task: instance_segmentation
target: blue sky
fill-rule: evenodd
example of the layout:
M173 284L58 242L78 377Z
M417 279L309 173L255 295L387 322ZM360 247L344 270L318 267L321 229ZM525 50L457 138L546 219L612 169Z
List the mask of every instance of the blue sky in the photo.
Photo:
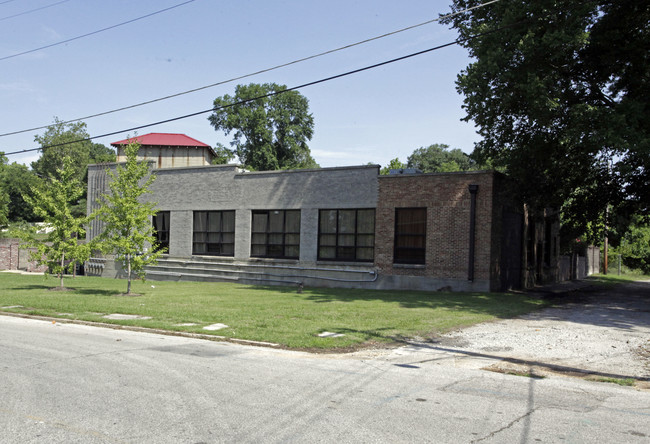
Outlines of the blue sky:
M51 124L55 116L66 121L207 85L298 59L430 20L449 11L448 1L329 0L325 1L285 0L197 0L172 10L78 40L16 57L0 60L0 134ZM404 161L415 148L441 142L470 153L478 137L472 124L463 122L462 98L455 90L456 75L471 61L463 48L452 46L407 60L300 90L308 98L315 121L314 137L309 144L314 158L323 167L377 163L384 165L395 156ZM236 83L279 83L291 87L454 41L457 33L436 22L356 47L235 82L134 109L85 120L91 137L211 108L214 97L233 93ZM184 2L179 0L69 0L35 12L11 18L6 17L57 3L62 0L0 0L0 58L109 27ZM137 131L140 135L152 132L184 133L212 146L219 142L227 145L229 138L213 129L203 115ZM38 130L0 138L0 152L36 148L34 136L46 130ZM10 156L10 161L28 163L38 158L38 152ZM129 135L125 132L95 141L107 145Z

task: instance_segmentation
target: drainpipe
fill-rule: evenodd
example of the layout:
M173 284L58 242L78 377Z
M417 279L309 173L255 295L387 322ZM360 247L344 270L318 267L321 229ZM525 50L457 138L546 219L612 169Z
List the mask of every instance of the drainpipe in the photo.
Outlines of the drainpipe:
M469 250L468 273L468 281L474 281L474 267L475 245L476 207L476 198L479 186L475 184L471 184L469 187L469 191L471 196L470 211L470 220L469 243Z

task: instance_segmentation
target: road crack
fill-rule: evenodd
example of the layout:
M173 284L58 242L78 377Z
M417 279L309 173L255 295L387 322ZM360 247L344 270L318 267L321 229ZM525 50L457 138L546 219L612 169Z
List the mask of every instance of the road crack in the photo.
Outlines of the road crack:
M477 443L483 441L492 437L501 432L510 428L517 423L526 418L536 411L535 407L523 415L515 419L505 426L493 432L486 436L476 440L472 440L471 443Z

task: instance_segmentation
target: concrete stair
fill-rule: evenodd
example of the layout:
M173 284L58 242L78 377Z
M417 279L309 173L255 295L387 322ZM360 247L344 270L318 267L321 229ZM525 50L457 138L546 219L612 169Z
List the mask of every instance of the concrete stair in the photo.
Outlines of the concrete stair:
M368 286L377 279L377 274L374 268L368 265L346 264L315 264L311 266L303 266L291 261L285 263L275 260L273 262L264 260L240 261L217 258L183 258L165 257L158 260L157 265L146 267L147 279L156 280L189 281L226 281L259 285L274 285L335 287L355 285L361 288Z

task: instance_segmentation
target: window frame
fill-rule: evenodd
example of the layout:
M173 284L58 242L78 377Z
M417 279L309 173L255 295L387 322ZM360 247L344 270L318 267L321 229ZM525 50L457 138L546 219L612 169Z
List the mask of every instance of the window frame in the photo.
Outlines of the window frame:
M393 264L421 265L426 265L427 219L427 207L404 207L402 208L395 208L395 224L394 239ZM422 211L424 219L424 229L423 233L407 232L400 232L399 212L413 211L415 210ZM405 238L421 239L422 247L406 246L401 246L400 241ZM415 255L411 253L416 253Z
M165 249L164 253L167 254L169 253L170 236L170 229L171 215L170 211L159 211L152 216L152 220L153 234L156 240L154 247L156 251L163 249ZM163 225L165 225L165 220L166 218L167 225L166 229L159 229L158 226L159 216L163 216ZM161 241L161 237L166 234L167 241Z
M318 233L317 260L322 261L351 262L359 262L374 263L376 220L376 208L329 208L327 209L319 209L318 222ZM373 226L372 233L368 232L361 232L359 225L359 212L367 212L372 210ZM341 233L341 212L348 212L354 210L354 231ZM323 214L335 211L336 226L334 232L324 232ZM360 241L361 236L372 236L372 246L362 245ZM351 236L354 240L353 245L343 245L341 242L341 236ZM371 259L360 257L360 251L363 249L372 249ZM334 257L325 257L322 253L323 248L334 248ZM333 236L335 240L333 245L323 243L326 236ZM343 252L347 250L353 250L355 254L351 258Z
M193 210L192 237L192 255L203 256L211 256L234 257L236 224L236 215L235 210ZM208 221L211 213L213 215L218 214L219 218L219 231L210 231ZM196 231L196 220L197 214L205 213L206 217L205 224L205 230L201 231ZM223 231L223 218L225 213L232 216L232 231ZM205 239L202 241L196 241L196 235L201 233L205 234ZM218 241L209 241L210 234L218 234ZM232 235L232 242L224 241L224 234ZM224 253L224 246L232 245L231 252ZM209 245L218 246L218 251L210 251ZM197 245L205 245L204 251L197 251Z
M274 210L251 210L251 248L250 257L257 258L284 259L299 259L300 253L301 209L276 209ZM271 231L272 218L271 215L282 213L282 227L281 231ZM287 226L287 212L298 217L298 226L297 231L288 231ZM256 227L255 218L257 216L266 215L265 231L256 231ZM255 253L257 248L263 248L264 254ZM295 255L287 253L294 248L297 250ZM282 239L278 242L272 242L271 238ZM265 242L256 241L256 238L265 239ZM273 253L272 250L281 250L282 253ZM291 239L297 239L297 241L291 241Z

